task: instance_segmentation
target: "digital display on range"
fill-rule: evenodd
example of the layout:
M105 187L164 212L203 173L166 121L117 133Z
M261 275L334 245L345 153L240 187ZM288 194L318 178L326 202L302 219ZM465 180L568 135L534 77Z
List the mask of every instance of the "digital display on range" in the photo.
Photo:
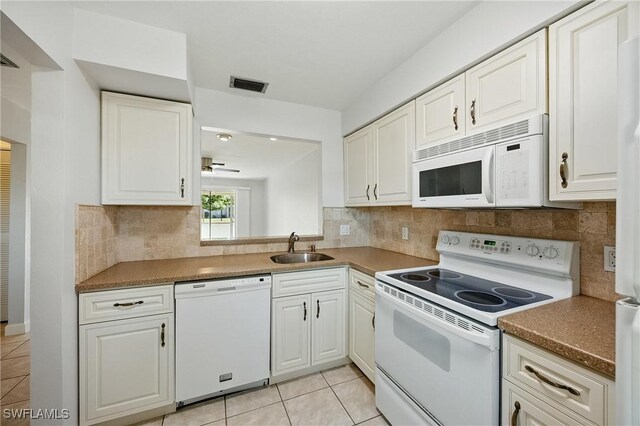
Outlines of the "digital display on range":
M485 247L486 246L494 246L496 245L496 241L486 240L484 242Z

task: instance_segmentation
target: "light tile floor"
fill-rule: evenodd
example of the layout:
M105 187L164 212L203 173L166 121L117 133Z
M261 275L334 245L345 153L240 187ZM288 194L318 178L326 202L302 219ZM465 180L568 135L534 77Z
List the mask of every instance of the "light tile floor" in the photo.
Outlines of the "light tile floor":
M387 422L375 407L374 386L353 363L345 366L320 372L270 386L217 398L182 408L174 413L142 423L140 425L157 426L183 425L194 426L247 426L256 425L265 426L290 425L312 426L347 425L388 426Z
M5 336L4 330L7 323L1 323L0 326L0 360L1 394L0 405L2 409L18 409L29 408L30 392L30 338L28 333L20 335ZM29 425L29 419L6 419L2 418L0 422L4 425Z

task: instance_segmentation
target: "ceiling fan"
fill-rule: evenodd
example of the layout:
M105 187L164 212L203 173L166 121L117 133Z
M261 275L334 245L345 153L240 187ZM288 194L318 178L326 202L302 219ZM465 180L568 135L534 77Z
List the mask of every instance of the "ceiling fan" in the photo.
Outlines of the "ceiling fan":
M226 163L213 162L212 158L208 157L201 157L201 171L204 172L215 172L215 171L240 173L240 170L238 169L225 168Z

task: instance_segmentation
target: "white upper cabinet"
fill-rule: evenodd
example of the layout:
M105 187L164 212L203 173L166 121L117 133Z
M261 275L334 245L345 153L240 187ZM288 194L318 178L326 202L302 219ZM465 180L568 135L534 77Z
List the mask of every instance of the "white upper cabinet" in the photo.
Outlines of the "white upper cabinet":
M488 126L494 126L498 123L519 118L524 118L547 112L547 97L546 28L477 65L465 73L466 87L467 119L467 133L471 133L477 130L486 131Z
M415 100L411 102L383 117L374 123L344 139L345 189L346 206L391 205L411 205L411 157L415 142Z
M192 107L188 104L108 92L102 92L102 204L157 205L192 205Z
M620 44L637 34L638 19L638 4L634 2L595 2L549 26L549 76L550 120L549 179L551 200L599 200L615 199L616 193L617 147L617 119L618 113L617 90L618 71L617 60Z
M412 154L415 141L415 102L413 101L373 123L374 141L374 172L375 180L373 188L373 200L376 205L395 204L411 204L411 172Z
M511 122L540 114L547 113L547 33L544 29L482 62L474 67L419 97L416 102L416 142L415 149L419 150L460 138Z
M464 74L459 76L428 92L416 100L416 149L420 149L439 142L443 139L461 137L465 135L466 124L465 91L465 83Z
M345 188L346 205L354 206L371 204L372 196L372 190L371 183L373 180L373 162L368 160L373 157L372 134L372 125L367 127L349 136L344 139Z

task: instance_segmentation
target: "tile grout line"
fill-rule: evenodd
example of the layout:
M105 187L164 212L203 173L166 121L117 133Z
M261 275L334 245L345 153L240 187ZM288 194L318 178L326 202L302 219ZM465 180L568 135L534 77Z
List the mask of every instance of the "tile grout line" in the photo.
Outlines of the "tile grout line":
M24 378L28 377L30 375L24 375L22 379L15 384L0 400L0 402L17 386L24 380ZM12 378L5 378L7 379L1 379L3 380L7 380ZM18 376L16 377L20 377L22 376ZM0 363L1 365L1 361Z
M339 402L342 407L347 414L353 425L356 425L356 423L342 402L339 397L335 392L335 391L332 386L329 386L329 387L336 398Z
M285 401L283 398L279 388L278 384L275 384L277 390L279 395L285 411L285 413L289 422L289 425L292 425L292 422L289 415L288 411L286 407Z

